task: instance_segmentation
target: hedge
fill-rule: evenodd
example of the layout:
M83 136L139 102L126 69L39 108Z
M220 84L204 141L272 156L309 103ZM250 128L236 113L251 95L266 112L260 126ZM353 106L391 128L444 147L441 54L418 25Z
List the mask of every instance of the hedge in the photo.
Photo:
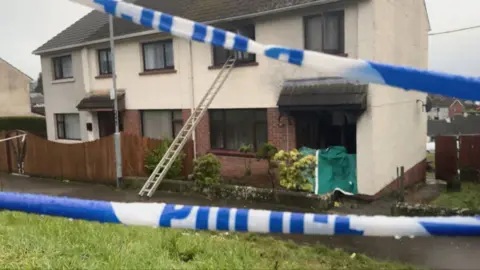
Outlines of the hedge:
M41 117L19 116L17 117L0 117L0 131L23 130L34 134L43 137L47 136L46 126L46 122L45 118Z

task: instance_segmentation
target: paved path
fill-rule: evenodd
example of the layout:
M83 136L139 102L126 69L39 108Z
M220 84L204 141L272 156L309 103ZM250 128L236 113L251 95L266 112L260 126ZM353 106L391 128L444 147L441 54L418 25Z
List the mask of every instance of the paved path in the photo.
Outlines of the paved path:
M343 237L313 236L294 236L276 235L276 237L293 240L302 243L318 243L335 248L341 248L349 252L362 253L376 259L402 262L433 269L480 269L480 238L421 238L396 240L392 238L362 237L355 237L347 236ZM0 174L0 180L4 191L25 192L90 199L121 201L139 201L135 191L118 191L106 186L77 183L64 183L59 181L20 177ZM157 192L154 200L178 204L211 205L220 206L241 207L286 210L269 204L255 204L250 202L234 201L214 201L199 195L184 195L173 193Z

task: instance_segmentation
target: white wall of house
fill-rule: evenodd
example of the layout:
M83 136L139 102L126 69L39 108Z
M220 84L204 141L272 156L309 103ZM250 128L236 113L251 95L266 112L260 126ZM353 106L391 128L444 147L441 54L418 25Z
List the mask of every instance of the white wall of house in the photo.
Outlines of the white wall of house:
M380 85L370 85L368 111L362 118L357 132L359 136L357 164L360 193L372 195L378 192L396 178L396 167L404 166L406 171L424 159L426 154L425 144L427 113L422 110L422 104L416 100L426 101L426 95L418 92L408 91ZM359 7L359 57L363 59L372 60L380 62L424 68L428 68L428 23L422 1L412 0L384 1L360 2Z
M30 105L29 86L30 78L26 75L12 66L8 63L0 58L0 117L5 116L23 116L32 115Z
M48 139L61 142L70 143L76 143L80 140L58 138L57 127L55 117L56 114L79 114L79 123L73 122L70 127L75 136L82 141L86 141L91 139L92 135L86 130L85 125L87 121L91 121L91 114L88 112L79 112L76 107L83 97L84 98L87 91L86 85L84 80L85 62L85 57L86 49L71 52L61 53L41 57L41 62L43 79L45 110L45 115L47 123L47 129ZM67 55L71 55L72 59L72 70L73 78L55 80L53 68L53 58Z

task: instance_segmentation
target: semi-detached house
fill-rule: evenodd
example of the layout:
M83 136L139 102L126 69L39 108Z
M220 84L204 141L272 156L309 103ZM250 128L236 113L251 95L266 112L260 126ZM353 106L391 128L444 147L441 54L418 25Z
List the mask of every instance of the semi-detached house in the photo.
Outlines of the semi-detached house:
M377 85L365 85L272 60L260 55L238 54L236 66L198 127L194 137L196 154L211 152L221 158L223 174L230 176L241 176L244 172L244 157L237 151L241 144L248 143L258 146L268 141L283 149L291 149L303 147L324 148L333 145L344 145L350 153L357 153L357 176L359 193L372 196L393 185L397 166L405 166L409 181L417 181L424 177L426 122L427 117L422 105L426 98L425 94ZM424 2L417 0L291 0L211 0L205 1L135 0L135 4L213 25L236 32L265 44L273 44L319 51L342 56L426 68L428 51L428 20ZM122 19L115 19L115 53L121 115L121 129L125 132L156 138L174 136L212 83L231 52L202 43L191 42L147 29ZM112 88L108 17L100 12L93 11L38 48L34 53L41 56L49 139L61 142L90 141L114 133L112 105L108 90ZM265 174L265 163L253 161L253 174Z

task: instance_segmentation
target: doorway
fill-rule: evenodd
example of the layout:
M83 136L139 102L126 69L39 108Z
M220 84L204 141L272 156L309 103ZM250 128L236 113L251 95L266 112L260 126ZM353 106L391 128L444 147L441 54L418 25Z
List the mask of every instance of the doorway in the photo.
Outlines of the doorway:
M325 149L332 146L344 146L349 154L356 154L356 115L353 113L338 111L317 111L302 111L292 112L292 116L294 117L296 126L296 132L297 148L306 147L314 149Z
M99 137L101 138L109 136L114 134L115 132L115 123L114 112L112 111L107 111L103 112L97 112L98 123L99 131ZM123 131L123 117L122 113L119 112L119 127L120 131Z

